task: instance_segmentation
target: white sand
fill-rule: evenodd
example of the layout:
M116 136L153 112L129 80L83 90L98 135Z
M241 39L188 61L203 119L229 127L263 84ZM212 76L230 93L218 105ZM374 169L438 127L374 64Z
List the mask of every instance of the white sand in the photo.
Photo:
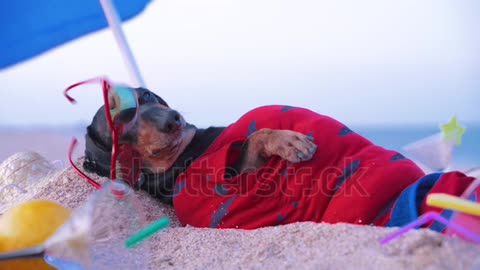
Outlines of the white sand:
M456 239L448 239L439 234L426 230L411 231L406 235L385 246L379 245L378 240L395 229L388 229L375 227L344 224L318 224L307 222L248 231L240 230L222 230L181 227L171 207L163 205L151 198L145 192L136 192L144 208L148 221L152 221L164 215L169 216L173 222L171 227L157 234L149 240L151 251L147 258L152 269L332 269L433 269L480 269L480 245L475 246ZM28 188L28 196L18 196L12 203L17 203L32 198L42 198L54 200L73 209L79 206L94 189L82 179L71 169L66 169L56 175L48 178ZM96 180L106 181L94 175L90 175ZM4 212L6 207L0 206L0 213Z

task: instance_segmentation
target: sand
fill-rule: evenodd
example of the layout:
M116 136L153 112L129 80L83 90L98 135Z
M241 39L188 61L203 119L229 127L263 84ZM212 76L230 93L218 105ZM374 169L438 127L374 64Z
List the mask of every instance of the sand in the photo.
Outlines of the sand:
M160 203L141 191L136 191L136 195L141 203L148 223L166 215L172 219L172 226L158 233L146 242L151 252L146 258L151 269L334 269L457 269L480 269L480 246L467 243L461 240L448 238L428 230L418 230L410 232L386 246L381 246L377 241L396 229L346 224L319 224L308 222L250 230L223 230L188 227L182 227L176 217L172 207ZM66 168L43 179L26 188L28 192L18 196L9 203L16 204L29 199L41 198L54 200L73 209L81 205L94 190L70 168ZM100 182L108 180L89 173L92 178ZM0 213L5 212L8 204L3 203L0 207Z

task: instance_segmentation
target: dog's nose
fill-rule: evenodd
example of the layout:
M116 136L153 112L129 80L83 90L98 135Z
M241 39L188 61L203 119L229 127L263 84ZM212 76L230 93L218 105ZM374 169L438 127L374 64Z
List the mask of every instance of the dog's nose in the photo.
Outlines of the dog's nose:
M166 119L164 128L163 128L165 132L169 133L173 132L177 130L181 127L181 118L179 113L175 111L169 111Z
M181 115L177 112L173 110L167 110L159 106L155 106L144 108L147 106L141 106L140 109L141 119L146 122L154 125L157 130L164 133L172 133L180 129L183 123Z

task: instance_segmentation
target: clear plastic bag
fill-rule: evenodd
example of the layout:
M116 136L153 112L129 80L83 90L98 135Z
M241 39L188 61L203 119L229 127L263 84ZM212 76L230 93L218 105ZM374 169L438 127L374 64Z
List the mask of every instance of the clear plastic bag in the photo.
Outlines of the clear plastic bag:
M101 189L93 193L89 199L78 209L74 213L71 219L56 232L50 239L45 242L46 254L51 258L74 262L81 265L83 269L134 269L138 270L147 269L148 263L146 256L150 252L148 241L128 249L125 241L140 230L146 223L145 215L142 206L131 188L120 182L106 182ZM117 196L119 191L122 196Z
M64 167L63 162L58 160L54 161L50 161L36 152L19 152L5 159L0 165L0 214L20 201L25 201L34 196L37 190L35 187L45 180L56 176Z
M450 167L452 159L455 143L449 140L445 139L443 133L438 133L433 135L412 143L404 147L405 152L412 158L418 162L422 163L424 165L429 169L433 171L445 171Z

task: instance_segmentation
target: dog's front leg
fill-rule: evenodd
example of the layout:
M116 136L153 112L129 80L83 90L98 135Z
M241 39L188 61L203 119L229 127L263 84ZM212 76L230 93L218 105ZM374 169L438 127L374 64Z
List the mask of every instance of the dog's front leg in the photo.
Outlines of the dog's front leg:
M274 130L265 128L257 131L250 135L247 141L243 147L243 151L239 166L237 167L241 173L254 171L264 165L271 156L278 156L293 163L310 160L316 152L317 147L313 142L314 139L301 133L289 130Z

